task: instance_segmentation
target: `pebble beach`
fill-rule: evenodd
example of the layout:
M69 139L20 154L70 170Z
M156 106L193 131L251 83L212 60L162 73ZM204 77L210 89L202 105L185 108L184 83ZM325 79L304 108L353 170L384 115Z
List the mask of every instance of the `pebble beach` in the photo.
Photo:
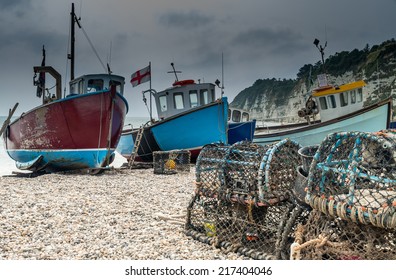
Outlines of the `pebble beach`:
M115 168L98 175L92 175L84 172L56 173L38 176L14 175L0 177L0 256L4 260L213 260L224 260L247 259L237 254L221 250L195 240L184 234L184 225L187 206L194 192L195 166L191 165L190 172L186 172L169 175L154 174L152 168L142 169Z

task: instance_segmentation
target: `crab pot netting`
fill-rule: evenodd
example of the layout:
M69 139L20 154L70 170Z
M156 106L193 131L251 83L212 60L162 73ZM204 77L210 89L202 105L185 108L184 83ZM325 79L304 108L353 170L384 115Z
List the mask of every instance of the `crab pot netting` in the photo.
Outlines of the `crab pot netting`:
M328 215L363 224L368 224L378 227L396 229L396 132L391 130L385 130L376 133L348 132L330 134L321 144L312 161L309 172L307 193L305 200L311 207Z
M157 151L153 153L153 165L155 174L174 174L178 172L190 172L190 161L191 155L188 150L172 150L170 151Z
M274 205L279 202L287 199L294 185L294 181L296 177L296 168L300 165L301 160L298 154L299 146L296 142L286 139L275 144L262 146L254 143L245 141L236 143L231 146L218 145L216 144L206 145L202 150L197 160L196 169L196 185L200 192L207 196L217 196L221 199L227 199L232 201L241 200L252 200L256 203L268 205Z
M396 260L396 230L377 227L360 223L355 223L336 217L332 217L314 209L310 213L306 222L297 226L295 232L295 242L291 247L291 259L316 260Z
M195 193L189 205L186 226L187 234L203 242L240 253L255 259L279 259L288 254L296 223L301 222L302 210L293 211L296 206L288 199L290 190L293 186L295 170L300 163L300 159L297 153L299 145L289 140L285 140L273 145L262 146L249 142L241 142L228 146L213 144L205 146L199 155L196 166L196 172L197 180Z

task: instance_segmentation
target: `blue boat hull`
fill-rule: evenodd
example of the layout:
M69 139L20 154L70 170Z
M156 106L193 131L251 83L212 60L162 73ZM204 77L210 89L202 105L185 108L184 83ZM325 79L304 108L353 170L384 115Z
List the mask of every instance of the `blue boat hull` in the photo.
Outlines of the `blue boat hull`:
M256 124L256 119L251 121L236 123L229 123L228 132L228 144L232 145L233 144L237 142L245 140L247 141L251 141L253 140Z
M303 146L311 146L320 144L328 134L336 132L349 131L375 132L380 130L389 128L390 123L391 105L391 100L386 100L386 101L376 104L340 118L325 122L310 125L300 128L287 130L274 133L270 133L256 134L252 141L261 145L269 144L288 138L297 142Z
M107 152L107 149L84 149L80 150L36 150L38 151L31 150L27 151L21 150L8 150L10 157L19 159L20 160L15 162L17 168L21 170L37 171L45 169L47 171L60 171L77 169L96 168L102 167L103 164L108 165L114 160L114 148ZM105 162L107 157L109 162Z
M161 151L166 151L180 149L190 150L192 160L197 157L199 152L204 145L211 143L228 143L227 130L228 103L227 98L223 97L222 99L210 104L203 106L194 109L169 118L161 122L155 124L150 127L150 129Z
M228 144L233 144L237 142L245 140L252 141L254 134L256 120L240 123L228 123L228 130L227 136ZM150 129L145 129L141 143L138 152L136 159L138 161L152 161L152 152L161 150L153 136ZM118 145L116 149L119 154L128 159L131 155L134 147L134 142L136 138L137 133L137 129L133 130L129 129L130 130L124 130L122 134ZM199 147L196 151L192 150L192 154L199 153Z
M133 132L132 130L127 130L129 131L123 131L118 144L116 148L116 151L121 155L126 158L130 157L130 156L132 153L134 145L134 141Z

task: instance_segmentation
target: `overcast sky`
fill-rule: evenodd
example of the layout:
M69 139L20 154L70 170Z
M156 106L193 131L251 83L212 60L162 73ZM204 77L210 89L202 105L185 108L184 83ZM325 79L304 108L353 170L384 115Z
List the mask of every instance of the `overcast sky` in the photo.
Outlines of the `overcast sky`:
M211 82L222 78L222 53L224 57L224 77L225 93L231 101L242 90L252 85L259 78L295 78L298 71L304 64L315 63L321 58L312 41L317 37L323 45L327 39L326 57L340 51L364 48L367 43L371 46L396 37L396 0L240 0L76 0L75 4L77 16L81 16L81 23L104 64L109 62L113 72L126 78L125 96L128 100L130 109L128 116L149 116L142 100L142 91L148 89L148 82L133 88L129 82L131 73L152 63L152 87L158 91L170 86L175 77L170 72L172 61L181 73L178 79L192 79ZM0 115L6 115L16 102L20 102L16 116L42 103L35 95L35 89L32 84L33 66L40 65L42 44L47 49L46 64L54 67L62 76L62 89L68 84L70 76L67 59L71 1L55 0L0 0L0 97ZM81 30L76 30L76 61L75 76L91 73L105 72ZM55 84L48 79L47 88Z

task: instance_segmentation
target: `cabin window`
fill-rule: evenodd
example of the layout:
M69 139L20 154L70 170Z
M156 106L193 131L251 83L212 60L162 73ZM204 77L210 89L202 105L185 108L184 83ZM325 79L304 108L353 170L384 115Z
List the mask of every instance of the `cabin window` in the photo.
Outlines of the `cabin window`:
M209 103L211 102L209 94L209 91L206 89L204 89L200 91L201 103L202 104L204 105Z
M189 92L189 96L190 104L191 108L199 106L198 105L198 94L196 90L193 90Z
M240 122L241 114L241 112L237 110L234 110L232 113L232 121L235 122Z
M159 99L160 106L161 112L163 112L167 111L167 96L163 95L164 96L160 96Z
M183 94L181 91L180 93L176 93L173 95L174 101L174 108L177 109L183 109L184 107L184 103Z
M351 104L355 104L356 102L356 92L357 91L353 90L350 92L351 100Z
M102 79L90 79L88 80L87 91L88 93L93 92L95 92L103 90L104 86L104 83Z
M243 113L242 114L242 121L244 122L249 121L249 114L245 112Z
M331 95L327 97L329 105L329 108L336 108L336 100L334 95Z
M77 82L70 85L70 94L77 94L79 93L78 88L78 83Z
M362 102L363 100L363 95L362 88L359 88L357 94L357 102Z
M111 80L109 86L110 84L110 88L111 90L111 86L114 85L116 86L116 92L120 93L121 95L123 92L123 88L121 82L117 81Z
M84 92L84 85L83 80L80 80L78 83L78 92L79 94L83 94Z
M231 117L231 111L232 110L228 109L228 121L230 121Z
M327 102L325 97L321 97L320 96L319 101L321 108L321 110L325 110L328 109Z
M348 94L347 92L344 92L340 93L340 101L341 107L344 107L348 105Z

